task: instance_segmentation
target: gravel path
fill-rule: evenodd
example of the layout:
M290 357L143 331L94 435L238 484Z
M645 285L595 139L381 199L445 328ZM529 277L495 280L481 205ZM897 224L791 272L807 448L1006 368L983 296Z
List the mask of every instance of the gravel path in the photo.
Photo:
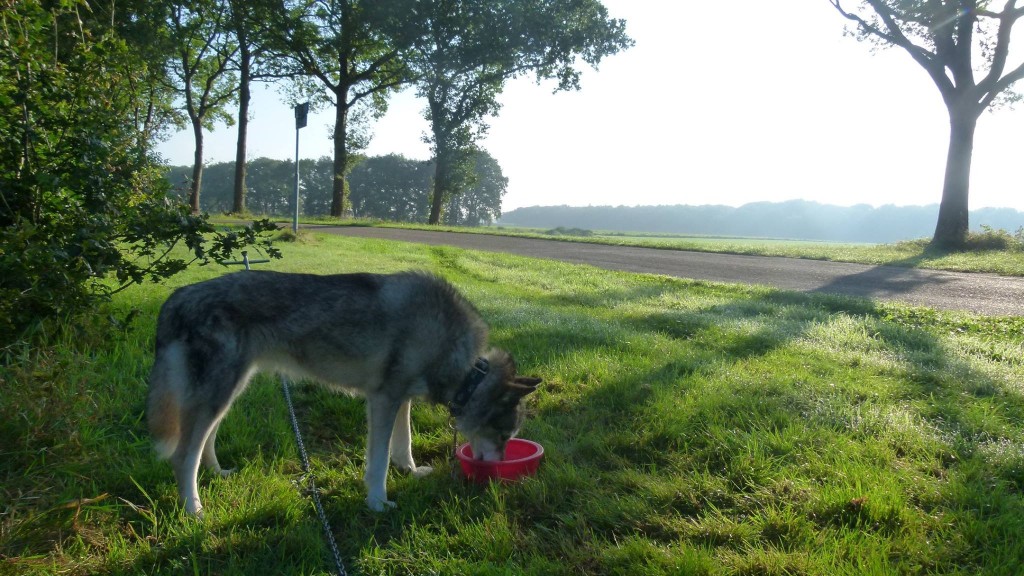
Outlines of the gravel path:
M617 246L479 234L368 227L308 226L319 231L355 237L383 239L434 245L446 245L477 250L501 252L595 266L613 270L670 275L685 278L734 283L759 284L793 291L830 293L897 301L944 310L964 310L987 315L1024 316L1024 278L972 273L962 273L775 257L736 255Z

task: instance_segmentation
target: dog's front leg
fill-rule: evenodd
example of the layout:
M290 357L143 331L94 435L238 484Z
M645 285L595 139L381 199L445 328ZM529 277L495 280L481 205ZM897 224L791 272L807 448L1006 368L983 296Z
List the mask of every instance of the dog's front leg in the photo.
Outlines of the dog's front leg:
M390 442L391 462L401 469L409 472L416 477L421 477L431 473L433 469L429 466L416 466L412 453L410 412L411 400L406 400L400 406L396 417Z
M382 511L386 508L395 506L394 502L387 501L386 482L392 432L400 406L400 402L383 395L371 394L367 398L368 433L364 481L367 489L366 503L372 511Z

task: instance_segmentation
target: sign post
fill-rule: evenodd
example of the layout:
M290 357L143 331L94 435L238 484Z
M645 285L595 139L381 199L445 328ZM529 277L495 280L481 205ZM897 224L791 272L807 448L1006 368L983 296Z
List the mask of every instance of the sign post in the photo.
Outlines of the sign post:
M299 162L299 130L307 125L307 119L309 104L307 101L296 105L294 109L296 125L295 164L294 208L293 227L293 233L297 233L299 213L299 185L300 181Z

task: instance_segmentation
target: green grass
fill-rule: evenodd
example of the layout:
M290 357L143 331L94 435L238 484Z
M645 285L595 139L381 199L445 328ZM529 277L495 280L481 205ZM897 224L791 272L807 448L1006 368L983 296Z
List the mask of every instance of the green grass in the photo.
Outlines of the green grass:
M970 248L962 251L947 251L931 248L926 239L884 244L845 243L756 238L619 233L597 231L591 236L551 235L546 230L517 227L458 227L389 223L377 221L328 218L303 219L303 224L346 226L373 226L429 230L463 233L501 235L536 238L568 242L579 242L705 252L784 257L965 272L991 273L1012 276L1024 276L1024 246L1019 238L1004 231L985 230L971 235Z
M293 393L327 512L350 573L371 574L1017 574L1024 563L1024 319L984 317L850 299L604 271L595 268L463 250L304 234L269 269L318 272L432 270L449 278L475 303L492 326L492 343L512 350L523 372L545 378L522 434L545 445L546 458L536 477L514 485L471 486L452 479L447 412L427 405L414 408L414 453L436 473L421 481L393 472L388 487L399 508L379 515L366 511L361 478L366 425L361 401L300 384ZM115 313L139 310L126 332L102 322L10 359L0 372L0 574L324 574L331 566L313 509L299 489L302 474L279 386L262 377L238 401L219 433L220 461L240 471L228 479L200 478L207 517L201 522L180 514L170 467L154 459L145 431L143 408L156 312L171 288L145 286L118 295ZM206 266L175 280L175 286L220 274L220 269Z

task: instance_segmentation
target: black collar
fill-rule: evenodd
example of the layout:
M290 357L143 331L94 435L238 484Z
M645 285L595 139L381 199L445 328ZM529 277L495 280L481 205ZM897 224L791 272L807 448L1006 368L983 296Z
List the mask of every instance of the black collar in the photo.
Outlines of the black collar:
M489 371L489 362L484 358L480 357L475 362L470 372L465 378L449 404L449 408L453 416L458 416L462 415L464 408L479 385L487 375Z

